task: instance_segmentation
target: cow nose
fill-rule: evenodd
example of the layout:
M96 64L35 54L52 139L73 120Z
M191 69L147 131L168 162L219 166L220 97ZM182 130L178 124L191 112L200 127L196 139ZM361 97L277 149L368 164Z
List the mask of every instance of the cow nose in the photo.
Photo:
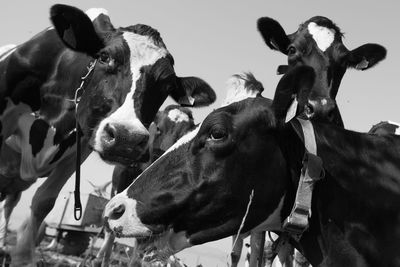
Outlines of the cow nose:
M111 209L108 215L109 219L113 220L117 220L122 217L122 216L125 212L126 208L124 204L120 204L115 207Z
M112 125L109 123L107 123L104 128L105 135L104 136L104 141L105 141L110 145L114 144L116 139L117 131L116 127Z

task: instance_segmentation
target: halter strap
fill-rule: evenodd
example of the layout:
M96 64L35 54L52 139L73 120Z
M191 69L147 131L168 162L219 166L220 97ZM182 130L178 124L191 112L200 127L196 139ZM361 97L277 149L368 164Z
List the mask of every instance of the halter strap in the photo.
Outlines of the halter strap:
M78 107L82 94L83 94L84 86L93 70L98 60L93 60L95 61L90 62L87 68L87 72L82 78L81 76L81 81L80 86L76 89L74 97L75 108L76 134L76 165L75 180L74 203L74 216L75 220L79 221L82 216L82 207L80 197L80 178L81 174L80 170L81 160L81 129L77 117Z
M283 227L284 231L291 235L295 240L299 240L304 232L308 229L309 225L308 219L311 217L311 205L313 189L316 182L324 178L324 172L322 159L317 156L317 148L314 130L312 123L308 120L304 120L296 117L296 120L292 120L291 123L296 132L303 141L305 146L305 153L303 159L301 172L296 194L295 203L289 216L284 220ZM296 126L297 121L301 127Z

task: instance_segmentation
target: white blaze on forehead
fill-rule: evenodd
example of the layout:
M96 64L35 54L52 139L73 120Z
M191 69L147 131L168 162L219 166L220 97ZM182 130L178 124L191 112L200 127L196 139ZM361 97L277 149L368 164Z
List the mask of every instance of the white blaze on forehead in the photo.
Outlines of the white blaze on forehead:
M330 47L334 40L335 34L335 30L320 26L313 22L308 23L308 30L310 34L311 34L317 45L321 51L325 52L326 49Z
M139 79L141 75L140 69L144 66L155 64L156 61L168 55L168 52L165 48L155 45L150 37L129 32L124 32L123 37L129 47L130 53L130 66L132 81L130 90L125 99L123 104L110 115L106 118L102 120L96 133L94 144L94 149L99 152L102 152L102 147L101 138L104 133L104 127L109 123L114 123L122 125L132 133L139 133L148 134L148 130L144 126L138 118L135 111L134 95L136 88L136 83Z
M1 47L0 48L0 61L2 61L6 58L13 52L16 50L16 45L12 44L7 44L9 45L5 45Z
M84 13L92 20L90 21L94 21L100 14L103 14L109 16L109 14L107 10L103 8L90 8Z
M178 109L173 109L168 112L168 118L172 121L176 123L182 122L184 121L188 122L189 120L189 116L184 112Z
M226 88L227 94L225 100L222 102L221 107L223 107L231 104L235 102L238 102L247 98L254 98L261 92L257 90L252 90L250 89L245 87L246 80L240 75L235 75L229 79L226 84L227 84Z

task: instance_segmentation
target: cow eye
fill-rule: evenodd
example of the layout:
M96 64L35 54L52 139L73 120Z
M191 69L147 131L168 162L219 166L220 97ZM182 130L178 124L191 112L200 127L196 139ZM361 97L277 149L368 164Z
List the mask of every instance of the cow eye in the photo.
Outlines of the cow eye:
M292 55L296 54L296 50L297 51L295 47L293 46L289 46L288 50L288 54L289 56Z
M104 63L108 63L110 60L110 55L106 52L102 51L104 52L101 52L99 56L99 60Z
M216 141L223 140L227 137L227 133L225 129L221 128L212 128L210 132L209 139L210 140Z

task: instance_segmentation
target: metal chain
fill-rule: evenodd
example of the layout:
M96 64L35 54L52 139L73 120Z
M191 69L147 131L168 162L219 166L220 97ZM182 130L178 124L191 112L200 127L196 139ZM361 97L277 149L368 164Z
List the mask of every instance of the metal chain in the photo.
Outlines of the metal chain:
M85 76L81 77L81 82L80 86L76 89L74 97L75 108L76 134L76 163L75 182L74 201L75 199L74 206L74 216L75 220L79 221L82 216L82 207L80 197L80 176L81 154L81 144L80 140L81 136L81 131L79 123L77 117L78 109L78 105L80 101L85 82L94 69L97 62L97 59L92 62L87 66L88 71Z

